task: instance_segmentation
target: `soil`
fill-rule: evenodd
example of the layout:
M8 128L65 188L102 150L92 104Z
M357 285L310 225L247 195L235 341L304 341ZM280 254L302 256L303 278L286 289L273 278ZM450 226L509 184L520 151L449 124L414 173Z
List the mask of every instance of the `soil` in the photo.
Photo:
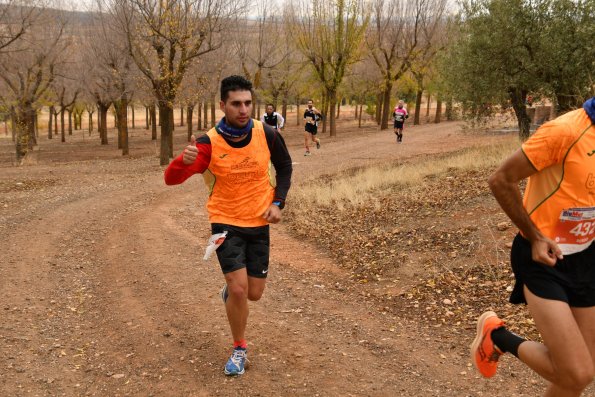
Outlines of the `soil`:
M467 346L475 335L471 325L455 333L408 315L406 306L385 307L386 303L367 298L369 285L355 282L351 273L321 244L298 237L288 222L272 226L271 263L267 288L261 301L251 304L248 335L251 364L245 375L237 378L224 377L223 366L230 352L230 333L219 293L224 281L216 260L201 260L209 230L205 208L206 190L199 176L173 187L163 184L163 168L158 165L158 143L151 141L148 130L131 130L130 155L123 159L115 147L113 132L108 146L100 146L98 137L78 130L63 143L40 136L40 144L21 167L11 165L14 149L9 136L0 138L0 370L0 396L203 396L536 396L546 386L513 358L505 356L499 374L491 380L482 379L471 367ZM397 145L392 131L379 131L370 122L361 130L342 113L336 138L321 133L322 148L304 158L302 128L290 125L284 133L294 162L294 186L338 171L386 161L404 161L470 146L493 144L506 136L462 132L460 122L407 126L403 144ZM185 145L185 129L176 129L175 152L179 153Z

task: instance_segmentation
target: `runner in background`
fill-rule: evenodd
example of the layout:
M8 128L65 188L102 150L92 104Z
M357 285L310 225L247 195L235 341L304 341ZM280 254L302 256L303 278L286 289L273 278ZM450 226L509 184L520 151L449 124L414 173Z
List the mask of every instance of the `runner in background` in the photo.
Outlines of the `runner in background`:
M311 154L309 146L309 142L310 140L316 144L316 148L320 150L320 139L316 138L318 122L322 119L322 115L320 111L313 106L313 100L308 100L307 104L307 108L304 113L305 131L305 156L309 156Z
M490 177L489 184L498 203L520 230L513 243L511 251L511 264L517 281L510 297L511 304L526 303L544 342L527 341L506 329L502 320L492 311L485 312L479 317L476 336L471 346L472 361L484 377L492 377L496 372L499 358L505 353L511 353L550 383L544 396L551 397L580 396L592 381L595 373L595 244L591 244L595 236L595 118L595 97L585 103L582 108L568 113L542 126ZM528 177L528 183L522 200L518 183Z
M266 111L261 117L261 122L271 126L278 131L282 129L285 121L281 114L275 111L273 104L266 104Z
M393 113L394 125L394 132L397 137L397 143L401 143L403 136L403 128L405 120L409 117L407 110L404 107L404 102L400 99L397 108L396 106Z
M225 115L216 126L195 141L193 135L191 143L165 170L165 182L169 185L180 184L194 174L201 173L210 192L207 205L212 234L227 232L227 236L216 252L226 283L221 292L233 338L233 351L224 368L225 375L243 375L247 359L247 344L245 335L249 311L248 301L258 301L263 294L269 269L269 223L278 223L281 219L281 213L290 185L292 170L292 162L282 136L274 129L250 118L252 107L252 83L240 76L231 76L221 80L220 107ZM275 180L271 180L273 166L276 172Z

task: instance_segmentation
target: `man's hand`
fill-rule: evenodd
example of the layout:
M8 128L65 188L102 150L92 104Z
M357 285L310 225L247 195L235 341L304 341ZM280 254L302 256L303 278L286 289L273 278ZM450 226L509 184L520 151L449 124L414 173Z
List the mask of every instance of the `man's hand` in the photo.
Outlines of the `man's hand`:
M277 205L271 204L267 210L266 210L262 216L267 222L272 223L278 223L281 219L281 210Z
M564 259L561 251L557 244L552 240L544 236L540 236L538 239L531 241L532 255L532 259L537 262L553 267L556 263L558 259Z
M190 165L194 163L197 157L198 153L198 149L196 145L196 140L194 135L192 135L191 138L190 144L184 149L183 154L183 163L186 165Z

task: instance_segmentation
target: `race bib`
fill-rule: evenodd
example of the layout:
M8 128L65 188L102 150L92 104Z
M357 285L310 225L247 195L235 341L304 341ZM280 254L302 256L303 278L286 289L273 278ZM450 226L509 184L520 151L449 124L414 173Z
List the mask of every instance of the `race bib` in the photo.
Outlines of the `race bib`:
M555 237L554 239L562 251L563 255L568 255L582 251L589 247L595 237L595 207L589 207L585 208L570 208L562 211L559 218L554 231Z
M399 122L403 121L404 117L402 114L398 114L396 115L395 116L395 121Z

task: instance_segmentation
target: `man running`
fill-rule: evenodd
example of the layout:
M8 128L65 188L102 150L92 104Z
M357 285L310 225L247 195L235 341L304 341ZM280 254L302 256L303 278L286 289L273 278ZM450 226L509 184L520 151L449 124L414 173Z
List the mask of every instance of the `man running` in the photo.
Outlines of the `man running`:
M275 111L274 105L270 103L266 105L266 111L261 117L261 122L271 126L278 131L282 129L285 121L281 114Z
M394 132L397 137L397 143L401 143L403 135L403 128L405 120L409 117L407 110L404 107L404 101L400 100L397 107L396 106L393 113L394 125Z
M320 139L316 137L317 131L318 121L322 120L322 115L320 111L313 106L313 100L308 100L307 104L307 108L304 113L305 131L304 138L305 136L305 156L310 156L309 139L316 144L316 148L320 150Z
M290 185L292 170L292 162L283 138L275 129L250 118L252 107L252 83L241 76L231 76L221 80L220 107L225 115L216 126L195 141L193 136L190 143L165 171L165 182L169 185L181 183L194 174L202 173L210 192L207 207L212 234L227 232L227 237L216 252L226 283L221 292L233 338L233 351L224 368L225 375L240 375L244 373L247 356L247 345L245 334L249 312L248 301L260 300L264 290L269 268L269 223L278 223L281 219L281 213ZM276 181L271 179L271 162L276 172Z
M595 108L595 97L585 103L582 108L568 113L544 125L522 145L520 149L502 164L489 180L490 187L499 204L520 230L513 243L511 254L511 264L517 281L510 297L511 303L527 303L544 344L525 340L506 329L502 320L492 311L485 312L478 320L476 337L471 346L472 360L483 376L490 377L495 374L499 357L506 352L513 354L550 383L545 396L580 396L592 381L595 373L595 244L591 244L595 236ZM528 177L528 183L522 200L518 183Z

